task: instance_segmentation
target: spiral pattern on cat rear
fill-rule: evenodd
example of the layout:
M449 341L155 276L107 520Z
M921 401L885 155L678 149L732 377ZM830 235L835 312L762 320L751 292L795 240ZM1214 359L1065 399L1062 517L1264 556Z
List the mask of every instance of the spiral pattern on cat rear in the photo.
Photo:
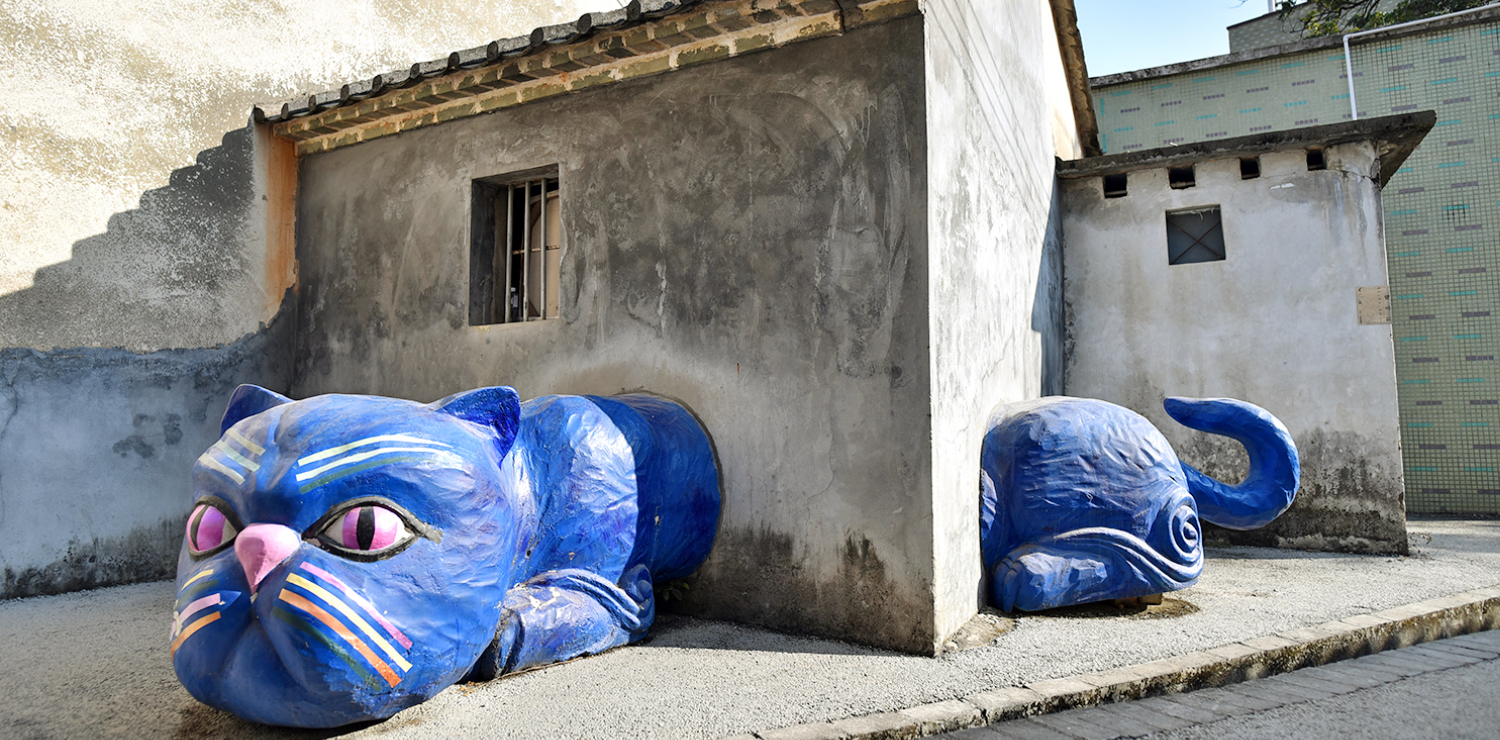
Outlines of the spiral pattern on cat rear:
M1168 411L1188 425L1245 441L1251 452L1252 470L1245 483L1233 487L1214 481L1181 462L1159 431L1145 418L1123 407L1097 400L1055 397L1000 406L992 415L981 453L981 551L990 582L990 600L1002 609L1031 611L1090 602L1153 595L1193 586L1203 569L1202 535L1198 495L1206 496L1216 516L1249 525L1267 522L1286 508L1295 494L1297 456L1284 427L1263 409L1233 399L1169 399Z

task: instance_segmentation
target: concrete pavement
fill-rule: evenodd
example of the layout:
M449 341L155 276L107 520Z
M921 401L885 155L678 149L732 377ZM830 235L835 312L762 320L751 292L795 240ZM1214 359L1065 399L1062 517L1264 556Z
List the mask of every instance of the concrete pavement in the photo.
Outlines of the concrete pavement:
M973 722L1091 703L1137 691L1177 688L1169 682L1215 681L1275 671L1345 654L1362 640L1388 647L1500 621L1500 591L1489 597L1475 591L1500 584L1500 522L1412 522L1415 549L1410 557L1374 557L1243 548L1211 548L1200 585L1171 595L1167 604L1139 614L1092 608L1018 617L1012 628L982 647L932 658L902 655L845 643L792 636L725 623L678 618L664 620L645 643L483 685L458 686L383 723L319 734L253 726L198 704L175 682L166 651L172 588L167 582L0 603L0 737L436 737L458 735L480 738L711 738L755 733L764 738L807 736L842 723L831 737L850 736L859 728L897 725L900 733L953 730L956 717ZM1309 629L1338 622L1348 628Z

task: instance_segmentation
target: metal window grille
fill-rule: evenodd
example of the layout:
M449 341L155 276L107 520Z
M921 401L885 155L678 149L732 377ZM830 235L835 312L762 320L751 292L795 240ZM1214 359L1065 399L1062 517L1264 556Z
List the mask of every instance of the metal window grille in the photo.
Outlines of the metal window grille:
M1168 258L1170 265L1176 265L1226 260L1226 249L1222 225L1222 218L1219 205L1201 208L1166 213Z
M555 318L559 315L561 232L561 193L555 166L542 170L474 181L471 260L470 324L514 323Z

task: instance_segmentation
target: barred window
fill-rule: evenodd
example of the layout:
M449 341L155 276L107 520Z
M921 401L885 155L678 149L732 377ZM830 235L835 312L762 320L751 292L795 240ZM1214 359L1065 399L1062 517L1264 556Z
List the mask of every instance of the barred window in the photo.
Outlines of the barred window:
M561 221L561 193L557 166L475 180L472 188L470 290L470 325L513 323L557 318L560 287Z

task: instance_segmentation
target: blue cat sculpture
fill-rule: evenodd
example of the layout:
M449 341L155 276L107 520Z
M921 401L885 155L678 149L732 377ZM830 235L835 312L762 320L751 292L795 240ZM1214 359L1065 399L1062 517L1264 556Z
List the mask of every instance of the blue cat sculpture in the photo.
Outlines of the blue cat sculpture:
M465 678L477 680L599 652L642 638L654 619L653 583L686 576L705 559L713 542L721 500L712 442L693 416L678 404L641 393L611 397L546 396L522 404L511 387L481 388L428 404L373 396L327 395L296 401L256 386L240 386L222 421L222 438L198 460L193 476L196 497L179 560L171 648L178 679L196 699L254 722L295 727L331 727L390 716Z
M981 550L992 602L1004 611L1034 611L1097 601L1148 596L1192 586L1204 567L1199 518L1231 530L1262 527L1291 506L1300 481L1297 449L1285 427L1267 411L1239 400L1167 398L1164 409L1178 422L1193 429L1229 437L1243 443L1250 455L1250 475L1238 485L1226 485L1180 461L1162 434L1140 414L1110 403L1089 399L1054 397L1000 406L990 418L981 458Z

